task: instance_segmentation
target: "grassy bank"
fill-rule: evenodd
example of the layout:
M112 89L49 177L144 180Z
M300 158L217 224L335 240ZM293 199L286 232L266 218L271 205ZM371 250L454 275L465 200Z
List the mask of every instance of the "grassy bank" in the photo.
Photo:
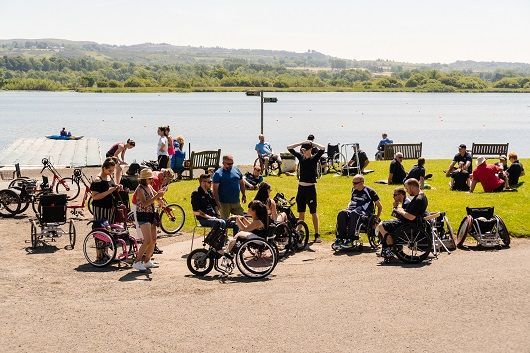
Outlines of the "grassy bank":
M443 172L451 161L447 160L428 160L426 164L427 173L432 173L433 177L430 182L434 189L424 191L429 199L429 211L446 211L455 232L465 214L465 206L494 206L497 214L502 217L512 235L518 237L530 237L530 214L525 206L530 202L530 193L528 184L521 186L518 192L506 193L484 193L479 185L473 194L449 191L448 181ZM334 231L337 212L347 206L350 195L352 178L332 175L325 175L318 182L318 212L320 216L321 232L325 238L330 239L334 238ZM381 219L390 219L393 186L376 184L374 180L386 179L389 165L389 161L371 162L368 168L376 171L366 175L366 184L375 189L381 198L384 207ZM167 196L168 200L177 202L184 207L187 217L184 231L192 231L194 224L190 202L191 192L199 186L197 180L179 182L172 184ZM279 177L269 177L265 179L273 186L273 193L282 192L288 197L295 196L297 188L297 177L283 175ZM407 171L416 161L404 161ZM256 191L248 191L247 199L251 200L255 195ZM530 159L526 159L521 161L525 166L530 166ZM520 181L525 181L529 176L523 176ZM310 227L312 233L312 224L308 222Z

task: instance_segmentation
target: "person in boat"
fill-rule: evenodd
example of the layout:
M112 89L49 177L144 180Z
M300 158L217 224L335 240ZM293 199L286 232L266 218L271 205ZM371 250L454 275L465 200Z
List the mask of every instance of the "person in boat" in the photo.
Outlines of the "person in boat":
M115 183L120 184L121 179L123 171L122 167L127 165L124 158L126 150L135 147L135 141L129 138L126 143L120 142L115 144L110 148L106 154L106 157L113 157L117 158L118 163L116 165Z
M68 134L65 128L66 127L63 127L59 134L61 136L67 136Z

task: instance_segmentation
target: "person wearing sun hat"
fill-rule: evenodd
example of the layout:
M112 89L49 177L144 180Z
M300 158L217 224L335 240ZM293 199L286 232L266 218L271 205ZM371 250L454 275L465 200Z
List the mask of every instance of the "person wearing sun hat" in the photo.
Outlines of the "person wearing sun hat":
M143 241L138 253L136 261L133 266L133 268L143 272L149 268L159 267L156 263L151 260L156 243L156 227L158 222L156 213L154 203L162 198L167 189L163 188L156 192L152 186L154 175L151 169L147 168L141 171L139 177L139 184L133 195L133 203L136 207L135 218L140 228L143 237Z
M498 175L502 170L500 167L493 164L487 164L485 156L479 156L476 163L477 166L473 172L473 177L470 188L469 192L471 193L474 191L476 184L480 182L485 192L500 192L506 190L511 190L508 185L508 181L501 179Z

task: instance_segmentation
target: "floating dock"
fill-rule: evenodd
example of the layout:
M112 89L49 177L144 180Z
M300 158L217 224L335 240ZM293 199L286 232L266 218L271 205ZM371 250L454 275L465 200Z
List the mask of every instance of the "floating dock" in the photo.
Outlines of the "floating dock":
M102 162L101 157L99 140L94 138L84 138L80 140L53 140L44 138L19 138L0 152L0 167L13 167L17 162L21 167L28 168L42 168L41 160L45 158L49 159L52 164L57 167L89 167L100 166Z

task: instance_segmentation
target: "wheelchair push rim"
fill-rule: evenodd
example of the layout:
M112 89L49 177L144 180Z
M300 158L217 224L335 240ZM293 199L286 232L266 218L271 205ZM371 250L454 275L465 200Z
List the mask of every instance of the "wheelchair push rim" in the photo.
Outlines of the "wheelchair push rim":
M117 250L113 238L107 233L100 230L92 230L85 238L83 245L83 252L86 259L92 266L99 267L104 267L110 264L115 259Z
M397 256L402 262L409 263L418 263L424 261L429 255L432 249L432 233L426 229L429 227L421 227L417 229L412 228L408 229L403 229L395 236L394 241L395 243L394 248Z
M277 253L276 252L272 245L261 239L249 239L240 246L236 254L236 264L239 270L245 277L258 279L266 277L273 271L278 261Z

